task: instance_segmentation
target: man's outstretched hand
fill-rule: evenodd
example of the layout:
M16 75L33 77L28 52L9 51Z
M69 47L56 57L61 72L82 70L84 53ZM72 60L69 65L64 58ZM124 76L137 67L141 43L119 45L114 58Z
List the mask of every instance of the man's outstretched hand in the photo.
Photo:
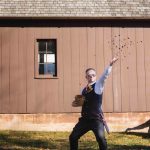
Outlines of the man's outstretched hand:
M111 66L120 58L115 58L115 56L110 62L110 66Z

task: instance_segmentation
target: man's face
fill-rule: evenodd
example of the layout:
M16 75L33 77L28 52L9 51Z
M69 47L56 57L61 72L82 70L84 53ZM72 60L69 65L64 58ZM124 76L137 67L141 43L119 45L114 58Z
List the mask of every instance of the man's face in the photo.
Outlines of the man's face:
M93 70L89 70L86 74L86 78L88 82L88 83L92 83L96 81L96 72Z

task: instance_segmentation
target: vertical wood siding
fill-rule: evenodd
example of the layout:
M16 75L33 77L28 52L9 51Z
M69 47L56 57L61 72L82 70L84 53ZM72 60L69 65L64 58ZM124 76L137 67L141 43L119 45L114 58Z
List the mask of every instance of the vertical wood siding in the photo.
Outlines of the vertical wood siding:
M98 76L101 75L111 59L118 54L120 60L113 66L113 70L105 84L103 104L103 108L105 112L111 112L150 111L150 53L149 49L150 45L149 39L150 35L150 28L140 27L127 27L123 28L119 27L107 27L64 27L56 28L58 27L33 28L35 27L21 28L17 27L13 28L9 27L10 28L2 27L0 29L0 113L48 113L71 112L79 112L81 108L73 108L71 105L75 95L80 93L82 88L86 85L85 74L86 68L91 67L96 68ZM57 38L57 53L58 79L38 79L34 78L35 70L34 58L35 52L35 41L39 38Z
M149 41L150 33L150 29L148 28L144 28L144 47L145 57L144 55L145 62L144 60L145 64L144 62L145 74L145 86L146 90L145 88L146 102L145 100L146 106L146 110L149 111L150 109L150 64L149 66L150 62L150 49L149 51L150 43L150 39Z
M2 43L2 40L1 36L2 38L1 29L0 31L0 112L2 112L2 45L1 47Z
M10 112L10 36L11 30L7 28L4 28L1 33L1 112L4 113Z

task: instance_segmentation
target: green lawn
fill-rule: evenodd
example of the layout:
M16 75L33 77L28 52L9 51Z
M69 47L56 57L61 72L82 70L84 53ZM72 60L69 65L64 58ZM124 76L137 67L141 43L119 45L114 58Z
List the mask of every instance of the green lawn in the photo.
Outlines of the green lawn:
M4 131L0 131L0 150L69 150L69 145L68 138L70 133L68 132L28 132ZM150 136L146 133L137 133L131 132L133 133L112 133L109 135L105 134L108 142L108 148L111 150L150 150ZM89 132L80 139L79 144L79 150L97 150L98 146L95 140L95 138L92 132Z

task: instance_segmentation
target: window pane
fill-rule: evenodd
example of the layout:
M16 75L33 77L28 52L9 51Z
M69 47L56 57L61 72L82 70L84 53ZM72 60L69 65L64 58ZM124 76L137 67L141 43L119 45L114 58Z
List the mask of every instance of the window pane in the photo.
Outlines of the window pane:
M38 54L38 62L41 63L47 63L45 62L50 63L55 63L55 55L53 54Z
M39 44L39 52L45 52L46 54L46 42L44 41L40 41Z
M38 62L40 63L44 63L45 62L45 58L44 55L46 54L38 54Z
M44 64L39 64L39 74L45 74L44 68Z
M51 39L51 40L47 42L47 51L50 53L55 53L56 51L56 40L55 39Z
M47 72L47 73L55 76L56 75L55 72L55 64L48 64L46 65L47 69L46 68Z
M50 63L55 63L55 55L53 54L47 54L47 62Z
M56 75L55 70L55 64L39 64L39 74L49 74L53 76L55 76Z

